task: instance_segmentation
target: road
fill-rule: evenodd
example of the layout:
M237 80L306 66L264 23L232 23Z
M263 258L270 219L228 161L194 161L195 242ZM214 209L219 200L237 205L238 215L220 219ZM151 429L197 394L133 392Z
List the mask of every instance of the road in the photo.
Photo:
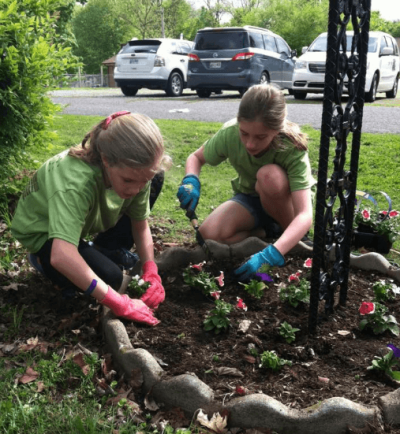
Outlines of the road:
M94 89L92 90L60 90L49 92L53 102L63 105L63 114L87 115L98 115L105 116L116 111L123 110L143 113L154 119L177 119L213 122L224 122L236 116L240 99L237 92L225 92L221 95L213 95L207 99L201 99L192 91L186 90L180 98L169 98L161 91L140 90L136 97L124 97L119 89ZM391 133L400 134L400 107L389 107L368 105L364 107L363 132L376 133ZM322 95L312 95L306 98L309 103L296 103L292 96L287 96L288 119L301 125L310 125L317 129L321 129L322 107Z

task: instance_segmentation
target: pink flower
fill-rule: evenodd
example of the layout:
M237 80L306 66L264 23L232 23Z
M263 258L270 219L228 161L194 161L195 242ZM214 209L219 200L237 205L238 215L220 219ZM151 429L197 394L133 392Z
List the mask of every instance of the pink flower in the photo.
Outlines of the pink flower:
M311 268L312 266L312 260L313 259L309 258L304 262L304 267L307 268Z
M385 210L378 212L383 215L387 215L389 213Z
M290 275L288 278L288 282L291 283L295 283L293 284L299 283L300 279L299 278L301 274L301 272L299 271L295 273Z
M202 271L203 266L205 265L206 261L204 261L198 264L191 265L190 267L199 271Z
M362 214L363 219L367 221L370 220L370 214L369 210L365 209L364 209L361 214Z
M375 304L371 302L363 302L360 307L359 310L360 314L363 315L373 314L375 311Z
M223 271L219 272L221 273L220 276L214 278L217 280L217 281L220 287L224 286L224 273Z
M238 297L237 296L237 300L238 302L236 306L239 309L243 309L241 310L247 311L247 307L243 301L243 300Z
M242 386L237 385L235 390L237 394L242 396L246 395L246 389Z
M213 298L217 300L220 299L221 291L213 291L215 292L211 292L210 294Z
M389 217L391 217L389 218L396 217L399 215L399 212L395 210L393 210L389 213Z

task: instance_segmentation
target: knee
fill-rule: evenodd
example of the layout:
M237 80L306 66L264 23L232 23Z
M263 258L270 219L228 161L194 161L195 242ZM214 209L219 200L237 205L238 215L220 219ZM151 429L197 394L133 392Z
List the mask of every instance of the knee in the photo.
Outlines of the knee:
M255 188L258 194L275 198L283 196L289 194L290 190L288 177L286 171L281 167L275 164L271 164L261 167L258 171L256 177L256 184Z

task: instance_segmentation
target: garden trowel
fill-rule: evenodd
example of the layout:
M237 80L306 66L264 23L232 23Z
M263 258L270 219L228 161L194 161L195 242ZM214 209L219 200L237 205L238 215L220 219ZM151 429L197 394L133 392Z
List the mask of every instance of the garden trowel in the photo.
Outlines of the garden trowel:
M205 241L199 230L199 226L197 216L194 211L188 211L187 210L186 215L190 220L191 224L195 231L196 235L196 239L198 243L202 248L206 255L207 260L208 259L212 261L213 257L210 250Z

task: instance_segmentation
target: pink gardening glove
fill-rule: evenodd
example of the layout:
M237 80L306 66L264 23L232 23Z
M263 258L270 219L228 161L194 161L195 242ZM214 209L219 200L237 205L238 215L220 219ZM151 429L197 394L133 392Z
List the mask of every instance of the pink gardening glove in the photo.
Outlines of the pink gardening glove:
M165 297L165 292L159 275L157 266L154 261L147 261L142 265L143 272L142 279L145 281L150 283L151 285L144 294L141 299L146 305L152 309L157 309L158 305L164 301Z
M154 317L152 312L143 301L135 299L130 299L128 295L121 295L110 287L108 287L108 291L104 299L100 303L108 307L117 317L121 317L130 320L143 323L154 326L161 322L156 318Z

